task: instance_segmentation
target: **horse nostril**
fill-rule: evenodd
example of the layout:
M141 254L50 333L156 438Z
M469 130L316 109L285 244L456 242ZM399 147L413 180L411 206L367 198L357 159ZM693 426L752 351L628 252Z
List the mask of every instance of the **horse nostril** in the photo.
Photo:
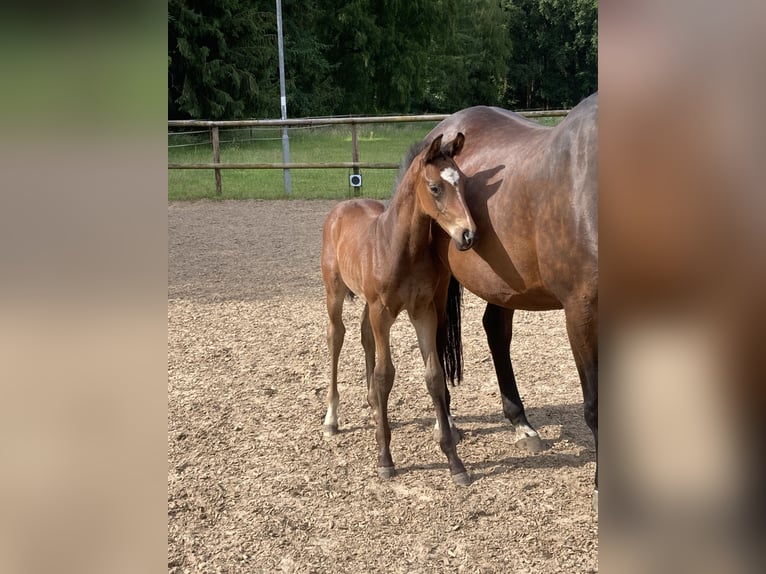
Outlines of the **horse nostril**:
M464 229L462 236L464 245L468 247L472 245L475 235L475 234L472 230L466 229L465 231Z

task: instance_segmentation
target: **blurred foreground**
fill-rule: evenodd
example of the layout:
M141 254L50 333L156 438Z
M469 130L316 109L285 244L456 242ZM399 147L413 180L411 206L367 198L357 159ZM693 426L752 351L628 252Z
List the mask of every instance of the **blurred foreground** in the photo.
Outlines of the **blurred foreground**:
M604 2L600 12L600 227L602 314L602 402L600 562L605 572L754 572L763 570L764 519L762 513L764 370L764 299L766 272L766 203L762 174L766 135L762 108L764 43L761 29L766 6L758 2L651 2Z

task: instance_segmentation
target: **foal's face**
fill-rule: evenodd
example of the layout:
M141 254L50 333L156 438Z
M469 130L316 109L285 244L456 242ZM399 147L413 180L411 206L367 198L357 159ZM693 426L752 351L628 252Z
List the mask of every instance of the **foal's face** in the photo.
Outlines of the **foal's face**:
M465 201L464 190L465 177L453 159L463 148L464 138L463 133L458 133L455 139L442 147L442 134L435 138L423 156L423 176L418 187L418 195L424 211L437 222L440 227L451 236L457 248L462 251L472 247L475 235L476 228Z

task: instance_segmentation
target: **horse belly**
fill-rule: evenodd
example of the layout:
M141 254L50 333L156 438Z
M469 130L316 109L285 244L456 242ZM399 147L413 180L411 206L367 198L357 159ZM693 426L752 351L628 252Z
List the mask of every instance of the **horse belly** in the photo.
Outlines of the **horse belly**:
M560 301L548 291L539 279L531 279L522 275L514 265L491 265L475 252L460 252L450 246L448 257L451 272L464 287L485 301L501 307L528 310L550 310L563 308Z
M326 224L325 241L330 243L324 246L333 253L334 265L345 285L356 295L365 299L364 287L369 284L372 271L371 230L375 220L384 208L381 202L365 199L343 201L331 211Z

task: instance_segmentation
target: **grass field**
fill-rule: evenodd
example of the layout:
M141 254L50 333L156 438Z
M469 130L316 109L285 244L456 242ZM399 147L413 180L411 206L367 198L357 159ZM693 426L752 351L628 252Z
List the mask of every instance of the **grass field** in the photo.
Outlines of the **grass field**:
M213 170L168 170L168 198L173 201L206 198L237 199L253 198L262 199L285 198L282 169L252 170L222 170L222 196L216 196ZM358 127L359 160L363 162L390 162L399 163L410 146L421 139L435 126L435 121L399 124L371 124ZM352 150L350 126L309 127L289 129L290 162L351 162ZM221 163L282 163L281 130L277 129L242 129L220 130ZM340 199L352 196L353 191L349 184L350 169L293 169L291 173L293 199ZM209 163L213 161L209 132L168 135L168 163ZM363 182L361 196L377 198L389 198L397 169L362 169ZM543 118L542 123L554 125L561 118Z

